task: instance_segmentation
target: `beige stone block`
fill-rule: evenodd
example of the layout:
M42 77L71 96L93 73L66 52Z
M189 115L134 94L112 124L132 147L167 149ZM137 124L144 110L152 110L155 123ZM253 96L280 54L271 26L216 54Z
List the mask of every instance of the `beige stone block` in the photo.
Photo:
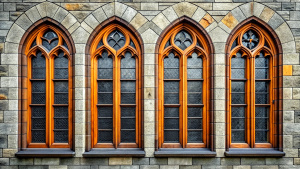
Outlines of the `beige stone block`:
M294 165L300 165L300 158L294 158Z
M89 15L85 20L84 22L88 24L91 28L95 29L100 23L98 21L93 15Z
M79 21L78 23L77 21L75 24L71 26L68 30L71 35L80 25Z
M232 10L238 6L242 4L240 3L213 3L213 10L229 10L227 11Z
M225 100L215 100L215 105L214 103L215 110L219 110L220 112L220 110L225 111Z
M109 158L109 165L132 165L132 158L130 157L113 157Z
M214 3L206 3L200 2L202 3L193 3L198 6L204 10L207 11L212 10L213 5L212 4Z
M179 165L160 165L160 169L179 169Z
M284 147L283 151L285 152L285 157L298 157L298 149L285 149Z
M154 135L155 133L155 123L153 122L145 122L144 125L144 134L147 135Z
M241 165L237 166L233 166L233 169L251 169L251 166L249 165Z
M1 84L1 87L5 88L5 87L9 88L10 87L18 87L18 77L1 77L1 82L0 80Z
M283 111L283 122L286 123L294 123L294 111Z
M169 7L164 10L162 12L169 21L172 22L179 17L177 15L176 13L173 8L174 7Z
M155 148L144 148L145 153L145 157L154 157Z
M217 149L215 150L216 152L216 157L225 157L225 153L224 155L225 149Z
M261 19L267 23L268 21L269 23L269 21L274 14L275 12L271 9L267 7L265 7L261 13L259 17Z
M130 7L128 7L125 11L123 15L122 14L122 19L126 20L127 22L131 22L131 21L137 13L138 12L134 9Z
M200 22L201 18L202 19L206 13L207 12L202 9L198 7L194 14L193 13L192 20L193 18L196 22Z
M260 16L262 12L265 7L265 6L259 3L255 2L254 3L253 12L254 16L259 17Z
M53 18L53 17L58 9L59 7L59 6L53 3L49 3L46 5L47 15L48 17Z
M144 100L144 110L147 111L154 111L155 109L155 103L154 105L155 101L156 100Z
M226 132L226 130L225 123L215 123L214 126L214 131L215 129L214 134L217 135L224 136ZM225 148L223 147L218 147L221 148Z
M216 27L216 28L209 32L209 36L210 35L213 42L226 42L226 41L228 37L228 33L226 32L222 29L218 27Z
M90 34L93 32L93 28L90 27L86 22L82 22L81 25L82 28Z
M84 135L85 133L85 123L75 123L75 135Z
M144 64L155 64L155 56L154 51L153 49L153 53L148 53L144 54Z
M214 114L214 122L219 123L225 123L226 122L225 113L226 115L225 111L215 111Z
M94 17L98 20L99 23L102 23L105 19L106 21L107 17L102 8L99 8L92 13Z
M139 28L148 21L146 18L139 13L138 12L132 20L131 20L130 24L137 30Z
M226 69L225 71L225 65L215 65L214 73L216 77L217 76L225 77L225 73Z
M288 54L283 54L283 64L291 64L295 65L299 64L299 54L297 53L286 53Z
M69 13L64 19L61 23L66 29L70 28L71 26L77 22L77 20L73 15Z
M224 23L228 28L232 30L239 22L238 21L232 14L233 13L229 13L222 19L222 23Z
M144 99L155 99L155 88L153 87L146 87L148 88L144 88Z
M46 8L49 3L50 2L44 2L39 4L36 6L36 7L38 11L42 18L46 17L47 15L47 8Z
M292 95L293 97L292 92L292 88L283 88L283 99L292 99Z
M213 22L208 26L204 29L208 32L209 32L216 28L218 26L217 22L213 21L215 22ZM201 22L203 19L200 21ZM223 51L222 52L223 54Z
M168 165L192 165L192 158L172 158L174 157L170 158L172 157L168 158Z
M13 24L8 33L6 39L6 41L11 42L15 42L13 43L19 44L20 41L24 33L25 33L24 29L23 29L19 26L17 24Z
M300 88L293 88L293 99L300 99Z
M154 122L155 120L155 111L153 110L146 110L148 111L144 111L144 122Z
M155 50L156 44L144 44L144 51L146 54L145 53L145 57L147 53L148 55L149 54L153 55L155 52Z
M225 77L215 77L214 86L216 88L224 88L225 90Z
M49 166L49 169L66 169L69 167L66 165L57 165L53 166Z
M155 87L155 77L153 76L144 76L144 87Z
M19 152L18 151L18 149L3 149L2 151L3 155L1 156L6 157L15 157L15 153Z
M215 58L214 56L215 59L214 60L215 64L224 65L225 65L225 55L223 54L215 54ZM215 48L219 46L220 43L215 43L214 47L215 45ZM224 48L223 51L225 51L225 49L222 44L222 48Z
M163 30L167 27L170 23L166 17L161 13L159 13L156 17L152 19L152 22L156 24L157 26Z
M293 65L293 73L291 74L296 75L300 75L300 65Z
M285 23L284 23L278 27L275 31L279 38L282 44L283 43L289 42L294 40L294 38L292 32L290 30L289 26Z
M75 147L75 157L82 157L82 155L85 151L85 148L83 147Z
M149 10L147 11L152 10L158 10L158 3L141 3L141 10Z
M218 24L218 26L229 34L230 32L231 34L231 29L227 27L224 23L220 21Z
M153 30L149 28L150 29L148 29L143 33L141 35L144 42L145 43L156 43L158 36Z
M18 100L9 100L9 110L18 110Z
M25 12L25 13L30 20L34 23L40 19L41 19L41 17L36 7L35 6L31 8Z
M148 135L144 135L144 147L147 148L155 148L155 135L150 135L146 134Z
M85 135L75 135L75 140L74 144L75 142L75 147L78 148L84 148L85 146Z
M73 39L75 43L79 43L86 44L87 41L90 35L91 34L84 29L82 28L84 27L80 27L71 34Z
M155 73L155 65L144 65L144 75L153 75L154 77Z
M5 48L3 53L6 52L4 53L14 54L18 54L19 50L19 44L9 42L5 42Z
M285 57L286 55L284 54L289 54L294 53L296 52L295 43L295 41L290 41L292 42L282 43L283 54L284 52L283 57L284 55L284 60L283 63L284 61L284 65L287 61ZM299 60L298 60L293 63L294 64L299 64Z
M121 17L127 8L127 5L117 2L115 2L115 15Z
M192 17L196 10L197 10L197 6L187 2L183 2L179 3L173 6L174 11L177 13L178 17L184 16L185 15L189 17Z
M218 149L225 149L225 144L226 140L225 142L225 136L215 136L215 147Z
M293 136L291 135L283 135L283 148L292 148L293 146Z
M246 18L251 17L253 14L253 2L249 2L249 3L244 4L240 6L241 11L243 12Z
M209 27L214 21L214 19L209 15L211 14L206 13L202 19L199 21L201 22L199 22L202 27L205 28ZM209 32L208 29L207 32Z

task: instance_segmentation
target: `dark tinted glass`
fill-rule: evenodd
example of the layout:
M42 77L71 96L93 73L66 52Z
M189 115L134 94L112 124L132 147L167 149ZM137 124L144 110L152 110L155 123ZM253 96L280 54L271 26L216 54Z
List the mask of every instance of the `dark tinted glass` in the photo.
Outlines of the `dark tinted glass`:
M98 143L112 143L113 141L113 132L111 131L107 131L99 130L98 133Z
M187 31L183 30L178 33L176 35L174 39L175 45L182 49L183 50L184 50L192 44L193 42L191 35L187 32Z
M57 143L67 143L68 141L68 130L64 130L62 131L54 131L54 141Z
M238 143L245 142L245 108L243 107L231 107L231 134L232 134L231 138L233 143Z
M32 62L32 79L44 79L46 78L45 74L46 76L46 61L44 55L43 57L41 52L37 52L36 58L34 55L31 60Z
M54 66L55 70L54 71L54 78L57 79L68 79L68 58L64 56L64 54L62 51L54 60Z
M255 31L253 30L248 30L242 37L242 44L246 47L250 49L252 49L256 47L258 45L259 41L259 37Z
M107 40L108 44L113 48L116 50L118 50L122 47L124 46L126 40L124 35L123 34L123 33L118 30L116 30L112 32L108 35Z
M136 62L134 57L132 57L131 53L127 52L125 53L125 57L121 59L121 79L135 79L136 69Z
M113 61L111 57L109 57L107 51L104 51L101 56L101 57L98 58L98 79L112 79L113 77Z

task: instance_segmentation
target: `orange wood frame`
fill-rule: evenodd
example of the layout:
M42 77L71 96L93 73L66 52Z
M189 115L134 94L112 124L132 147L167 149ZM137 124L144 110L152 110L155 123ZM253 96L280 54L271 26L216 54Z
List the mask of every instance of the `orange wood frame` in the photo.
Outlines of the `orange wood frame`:
M72 117L73 107L72 103L73 99L73 87L72 61L71 52L63 46L63 41L65 41L69 49L72 49L71 42L69 42L67 36L59 29L49 24L43 24L32 31L27 39L25 48L24 53L26 57L27 69L27 77L26 81L27 87L27 91L26 95L27 97L27 101L25 110L27 110L27 118L23 118L23 122L27 122L27 148L72 148ZM46 102L45 106L46 110L46 143L32 143L31 140L32 136L31 135L31 93L32 89L30 80L32 76L31 71L31 58L36 56L37 51L41 51L43 56L45 57L46 65L46 77L45 81L46 85ZM68 103L68 143L54 143L54 119L54 81L53 83L54 76L54 61L55 57L59 55L59 51L63 51L66 57L67 56L69 61L68 68L69 73L68 78L69 88ZM58 36L58 45L53 49L49 53L42 45L42 39L43 35L47 30L51 30L55 32ZM31 45L34 40L36 40L36 46L31 48Z
M140 45L138 41L132 33L123 27L118 24L111 24L104 28L103 28L99 34L97 34L95 38L91 44L90 50L91 58L91 123L92 123L91 127L92 147L95 148L139 148L142 146L141 135L142 124L141 120L142 100L142 65L141 50ZM97 97L97 67L98 69L97 61L100 56L105 49L113 60L113 126L113 143L98 143L98 128ZM120 65L122 57L124 57L125 52L130 52L132 56L136 58L136 143L121 143L121 137L120 139L121 129L121 100ZM115 30L118 30L123 33L126 39L125 45L117 51L108 45L107 38L110 33ZM97 45L102 39L103 45L97 49ZM135 44L136 49L129 45L131 40Z
M227 117L226 115L227 123L227 148L269 148L278 147L278 135L279 131L277 131L278 126L278 122L279 102L274 100L279 100L279 94L277 89L279 88L278 78L276 78L279 74L278 66L279 62L276 58L278 57L278 48L275 44L273 39L266 30L262 29L262 27L255 23L251 23L246 24L241 27L236 31L228 42L227 54L229 54L227 57L227 80L226 78L227 89L226 98L228 99L226 107L227 111ZM235 56L237 52L242 52L242 57L246 57L245 73L246 77L245 86L245 102L246 106L245 121L245 143L232 143L231 140L231 65L231 58ZM255 106L256 108L255 99L255 59L263 50L264 56L269 58L269 79L265 79L269 81L269 104L262 106L265 107L269 107L269 143L255 143ZM242 45L242 35L250 29L255 31L258 35L259 39L259 43L255 48L250 50ZM237 38L237 46L231 50L231 46ZM264 46L266 42L269 46L269 48Z
M210 117L209 113L210 109L210 89L210 64L209 56L211 53L211 49L204 37L196 28L188 24L181 23L169 30L163 38L159 47L158 60L158 102L158 110L160 110L158 114L158 148L200 148L209 147L210 140L209 133L209 121ZM190 57L193 52L196 52L203 60L203 88L202 90L203 94L202 98L203 102L202 112L203 126L203 143L187 143L187 121L188 117L187 112L188 105L187 100L187 58ZM164 58L168 56L172 51L179 60L180 64L179 69L180 74L179 101L179 143L164 143L164 65ZM179 31L185 30L192 36L193 42L190 46L183 51L179 47L175 45L174 38ZM199 41L203 47L203 49L195 44ZM170 47L164 48L166 44L170 40Z

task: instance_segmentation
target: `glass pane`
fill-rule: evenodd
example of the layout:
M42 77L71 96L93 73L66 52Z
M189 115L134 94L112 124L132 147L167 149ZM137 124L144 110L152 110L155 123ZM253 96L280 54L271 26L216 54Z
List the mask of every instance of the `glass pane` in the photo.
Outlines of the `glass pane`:
M202 68L202 63L203 65L202 60L202 59L201 57L197 57L199 56L195 53L194 53L189 57L187 59L187 66L188 70L190 68Z
M245 69L238 69L234 68L234 70L232 67L231 72L231 78L234 79L244 79L245 77Z
M98 104L112 104L113 102L113 94L111 93L98 93Z
M108 56L108 52L104 50L102 53L101 57L98 58L98 68L108 68L112 69L113 67L113 62L112 58Z
M32 124L32 129L45 129L46 127L46 119L44 118L32 118L32 122L31 120Z
M68 118L54 118L54 129L68 129Z
M45 111L45 107L43 106L32 106L31 109L31 114L32 118L39 117L45 117L45 113L46 115Z
M202 93L188 93L188 104L202 104Z
M196 69L192 68L194 69L188 69L187 72L188 79L202 79L202 69Z
M121 93L121 104L136 104L136 94L134 93Z
M262 51L259 56L255 58L255 66L256 68L260 67L263 68L261 67L268 68L269 66L269 58L264 57L264 53Z
M121 129L135 129L136 125L135 127L135 122L136 122L135 118L121 118Z
M164 129L179 129L179 118L165 118L164 121Z
M43 37L48 40L52 40L53 38L57 38L58 37L56 33L54 31L50 30L48 30L48 31L44 33Z
M164 142L169 143L178 143L179 141L179 131L177 131L165 130L164 133Z
M135 143L136 137L135 130L121 130L121 142L126 143Z
M126 68L134 68L136 67L135 63L136 65L135 61L136 63L134 56L133 58L130 52L126 52L124 56L125 57L121 59L121 69Z
M234 104L244 104L245 102L245 94L243 93L232 93L231 95L232 99L231 97L231 103Z
M232 118L232 125L231 123L232 127L230 128L235 129L245 129L245 118Z
M112 79L113 77L113 69L98 69L98 79Z
M113 90L113 82L111 81L98 81L98 92L112 92Z
M179 91L179 81L165 81L164 84L164 91L167 92L174 92Z
M54 104L68 104L68 93L55 93L54 96Z
M100 131L102 130L98 131L98 143L112 143L113 141L113 135L112 131Z
M263 117L268 118L269 116L269 108L267 107L256 107L255 110L255 117Z
M97 49L101 47L102 45L103 47L103 43L102 39L101 39L97 46Z
M31 81L32 87L32 91L33 93L38 92L46 93L44 92L46 92L45 81L43 80L40 81L40 80L36 81Z
M135 79L136 73L135 69L127 69L123 68L125 69L121 69L121 79Z
M54 71L54 78L57 79L68 79L69 74L68 69L69 68L56 68Z
M245 68L245 63L246 61L244 57L242 57L242 55L239 51L237 54L236 52L236 56L231 58L231 67L234 68Z
M179 108L175 108L171 107L173 108L169 107L165 107L164 110L164 117L179 117Z
M188 129L202 129L202 118L188 118Z
M171 69L165 68L164 71L164 79L179 79L179 69Z
M244 143L245 141L245 131L243 130L238 131L240 130L235 130L230 134L232 134L231 141L234 143Z
M188 117L202 117L202 108L198 107L188 107Z
M183 50L184 50L192 44L193 42L191 35L187 32L187 31L183 30L178 33L176 35L174 39L175 45L182 49Z
M268 92L269 90L268 91L269 86L269 82L260 82L256 81L255 84L255 92L260 92L258 93L264 92Z
M45 143L46 138L46 134L45 130L32 130L32 142L35 143Z
M135 94L136 88L136 82L134 81L121 81L121 92L134 92Z
M242 37L242 44L246 47L250 49L252 49L256 47L258 45L259 41L259 37L255 31L253 30L248 30Z
M54 89L55 87L54 91L57 92L68 92L68 81L54 81Z
M202 92L202 81L188 81L188 92Z
M32 104L45 104L46 102L46 94L44 93L32 93Z
M169 57L164 58L164 68L179 68L179 58L175 57L176 56L172 53L171 53L167 56Z
M130 46L134 48L135 49L136 49L135 45L131 39L130 42Z
M233 143L236 142L245 142L245 111L245 107L231 107L231 128L232 134L231 138Z
M68 107L66 106L58 106L60 107L55 106L54 109L54 116L57 117L68 117Z
M238 39L237 37L233 43L232 42L231 50L237 46L238 44Z
M116 50L117 50L124 46L126 40L124 35L123 34L123 33L118 30L116 30L112 32L108 35L107 40L108 44L113 48Z
M202 136L202 131L188 131L188 143L196 143L203 142L202 139L203 139Z
M234 92L245 92L245 82L241 81L231 81L231 91Z
M164 103L167 104L179 104L179 93L165 93L164 96Z
M255 78L258 79L268 79L269 70L264 68L256 68L255 71Z
M54 142L57 143L67 143L68 141L68 131L66 130L64 131L54 131Z
M61 52L54 60L54 66L55 70L54 71L54 75L55 79L68 79L68 74L69 76L68 69L68 58L65 57L63 52Z
M46 72L46 61L44 55L43 57L41 52L37 52L36 58L34 55L31 60L32 64L32 79L45 79L46 77L45 78Z
M234 117L245 117L245 108L243 107L231 107L231 116Z
M98 117L112 117L113 115L113 107L98 107Z
M127 116L131 117L135 117L136 112L135 107L121 107L121 117L129 117Z
M264 143L268 142L268 131L255 131L255 142L258 143Z
M113 129L113 119L111 118L98 118L98 129Z
M42 43L42 45L49 51L50 51L55 47L58 45L58 39L56 39L52 41L44 40L43 38Z

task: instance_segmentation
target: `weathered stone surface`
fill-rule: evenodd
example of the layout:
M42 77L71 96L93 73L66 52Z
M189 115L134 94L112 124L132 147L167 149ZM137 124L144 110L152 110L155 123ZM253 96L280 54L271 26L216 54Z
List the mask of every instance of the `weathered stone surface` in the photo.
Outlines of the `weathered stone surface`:
M66 16L67 16L69 12L64 9L60 7L59 9L58 7L58 9L54 16L54 19L59 22L62 22Z
M265 160L265 158L241 158L241 164L244 165L262 165L266 163Z
M59 165L59 158L34 158L34 165Z
M192 17L197 8L198 7L190 3L184 2L181 3L179 3L173 6L174 11L177 13L178 17L180 17L185 15L189 17Z
M168 164L168 158L150 158L150 165L164 165Z
M133 158L132 161L133 159L132 164L135 165L149 165L150 163L150 162L149 158Z
M134 17L135 15L136 17L137 11L136 10L130 7L128 7L125 11L123 15L122 14L122 18L128 22L132 22L131 21Z
M77 20L73 15L69 13L63 20L61 23L67 30L69 28L77 22Z
M203 9L199 8L197 8L197 9L193 15L192 18L193 19L197 22L201 22L200 21L204 16L206 13Z
M247 18L253 15L253 10L252 12L253 6L253 2L251 2L240 6L241 11L243 12L246 18Z
M241 163L241 159L239 158L231 158L225 157L227 158L221 158L221 165L240 165Z
M231 12L234 17L235 18L239 21L237 22L240 22L244 20L245 19L247 18L245 16L239 7L236 8L231 11Z
M115 15L121 17L122 17L123 13L124 13L128 6L118 2L115 2Z
M132 165L132 158L121 158L117 157L119 158L109 158L109 165Z
M226 42L228 35L228 33L221 29L222 28L217 27L216 28L209 32L209 36L210 35L213 42Z
M279 27L283 22L284 24L284 21L281 16L276 13L271 17L271 18L268 23L274 30Z
M254 16L259 17L261 14L265 6L259 3L256 3L255 1L253 8L253 12Z
M147 19L139 13L137 13L133 19L132 19L130 23L135 29L139 29L141 26L147 22Z
M104 4L102 3L61 3L61 6L68 10L69 11L73 11L71 10L78 11L80 10L85 11L90 11L88 10L92 11L98 8Z
M159 14L154 18L153 17L152 22L156 24L160 29L164 30L170 23L166 17L161 13Z
M224 23L229 29L233 29L238 23L238 20L231 14L233 13L229 13L222 19L222 23Z
M275 12L271 9L267 7L265 7L259 17L261 19L266 22L268 22L274 14Z
M141 3L141 10L158 10L158 3Z
M221 161L220 158L193 158L193 165L212 165L210 164L220 165L221 162L219 161Z
M192 165L192 158L168 158L168 165Z
M163 11L162 12L169 21L172 22L179 17L177 15L176 13L172 7L168 7L170 8L167 8Z
M108 18L114 15L115 14L114 3L111 3L104 5L102 8L104 12Z
M36 7L35 6L33 7L27 11L25 13L30 20L34 23L40 19L41 19L41 17Z
M205 28L206 28L214 22L214 20L208 13L199 21L201 22L199 22L202 27Z

